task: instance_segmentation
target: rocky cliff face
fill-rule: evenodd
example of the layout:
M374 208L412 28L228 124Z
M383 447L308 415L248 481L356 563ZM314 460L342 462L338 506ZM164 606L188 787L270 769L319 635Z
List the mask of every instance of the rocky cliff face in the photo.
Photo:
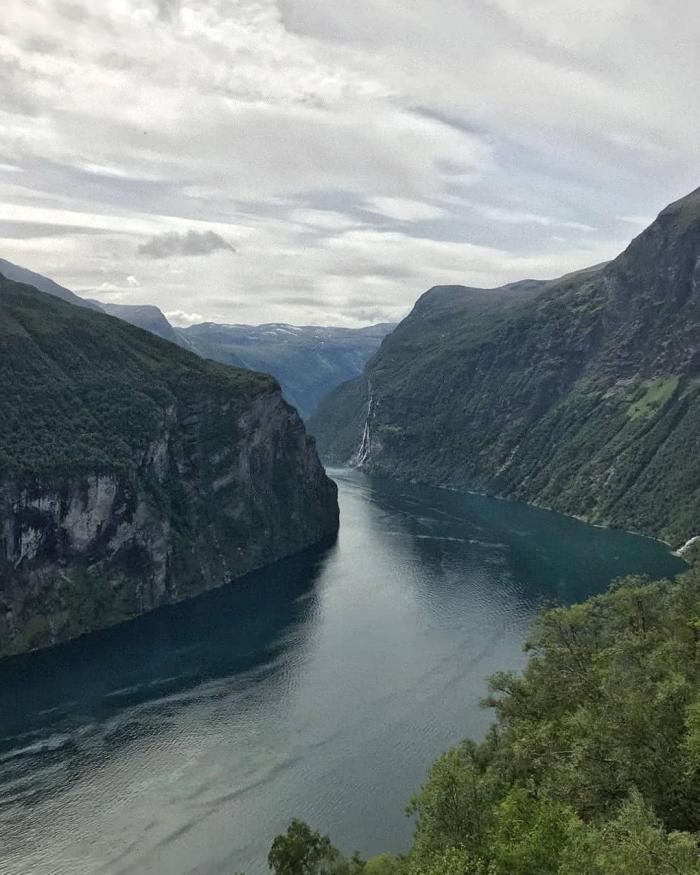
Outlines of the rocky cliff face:
M148 336L114 320L55 301L30 288L0 280L0 499L0 656L49 645L188 597L334 536L338 525L336 489L323 470L310 437L272 379L208 363Z
M309 426L328 458L358 461L357 448L362 447L363 466L396 477L480 491L543 505L602 524L620 526L663 538L678 546L700 530L700 235L700 190L670 206L615 261L544 284L525 283L494 290L437 288L427 293L371 360L362 378L338 389L323 404Z

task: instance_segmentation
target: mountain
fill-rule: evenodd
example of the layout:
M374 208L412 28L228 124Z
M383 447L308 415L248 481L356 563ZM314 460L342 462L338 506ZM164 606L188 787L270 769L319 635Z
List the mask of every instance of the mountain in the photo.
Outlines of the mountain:
M0 656L46 646L189 597L322 541L336 532L338 524L336 487L326 476L298 415L284 400L273 378L210 362L104 314L77 307L0 276Z
M188 349L192 348L187 340L173 327L159 308L153 305L133 305L111 304L95 301L98 306L106 313L176 344Z
M190 346L172 326L162 312L157 307L150 305L131 305L109 304L92 299L83 298L52 280L44 276L0 258L0 274L10 280L30 285L43 292L79 307L104 312L187 348Z
M280 382L286 399L294 405L305 420L315 411L321 399L342 382L360 374L366 362L376 351L385 335L394 327L388 323L356 329L270 324L256 326L203 323L179 331L202 356L218 361L272 374Z
M10 280L20 283L25 283L45 293L77 306L93 310L99 310L103 307L97 302L83 299L68 289L46 277L1 258L0 259L0 274Z
M359 378L334 390L308 424L317 437L321 453L331 459L355 462L383 475L482 492L541 505L600 524L626 528L681 544L700 530L700 189L670 206L614 261L546 283L509 286L488 291L455 287L430 289L386 341Z
M0 273L9 279L29 284L46 293L78 306L104 312L212 360L237 367L269 373L279 381L286 399L297 408L304 420L313 413L321 399L338 385L360 374L365 364L377 349L383 338L394 326L390 324L379 324L358 329L303 327L281 324L270 324L257 326L204 323L181 329L174 327L158 307L151 305L110 304L81 297L45 277L0 258Z

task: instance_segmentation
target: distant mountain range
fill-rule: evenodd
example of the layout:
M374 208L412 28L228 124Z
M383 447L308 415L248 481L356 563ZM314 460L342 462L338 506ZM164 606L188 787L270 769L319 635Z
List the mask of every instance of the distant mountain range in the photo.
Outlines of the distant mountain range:
M626 528L660 537L678 546L700 532L700 189L670 206L614 261L549 282L528 281L490 290L454 286L433 288L420 298L410 315L388 336L361 376L339 387L324 400L309 425L325 458L357 464L383 475L488 493L534 503L602 524Z
M218 361L272 374L280 382L286 399L294 405L305 419L314 413L320 401L339 384L360 374L365 364L377 350L383 339L395 326L384 323L357 329L271 324L255 326L205 323L180 330L181 337L203 356Z
M278 324L251 325L204 323L186 328L174 327L158 307L151 305L129 305L105 303L92 299L85 299L46 277L0 258L0 274L17 282L25 283L74 305L106 313L207 358L230 365L271 374L280 384L286 399L297 408L302 418L306 419L313 414L322 398L338 385L360 374L366 362L376 351L384 338L395 326L389 322L356 329Z

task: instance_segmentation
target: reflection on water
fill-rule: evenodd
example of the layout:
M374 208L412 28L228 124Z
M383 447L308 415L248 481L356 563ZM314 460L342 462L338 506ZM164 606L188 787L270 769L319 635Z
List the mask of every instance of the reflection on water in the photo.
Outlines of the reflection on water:
M263 873L270 839L295 815L330 833L345 850L400 850L409 841L411 826L401 812L435 755L464 736L482 734L490 716L477 707L490 672L522 665L521 643L538 605L545 601L571 602L603 588L622 573L673 574L683 566L659 544L622 533L604 531L543 511L474 496L370 480L354 472L339 471L342 532L334 547L297 557L206 596L53 650L0 663L0 857L3 875L86 875L94 873Z

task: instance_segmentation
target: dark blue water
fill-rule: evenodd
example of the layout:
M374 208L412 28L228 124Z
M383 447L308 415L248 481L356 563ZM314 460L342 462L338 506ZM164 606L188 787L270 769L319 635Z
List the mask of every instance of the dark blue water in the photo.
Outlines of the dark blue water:
M301 556L196 600L54 650L0 663L0 871L5 875L77 875L145 873L168 875L266 872L265 857L272 838L296 815L325 831L346 851L401 850L407 846L412 828L402 811L436 755L465 736L482 734L491 717L478 706L489 673L522 665L521 644L538 606L547 601L571 602L603 589L622 573L672 574L684 567L662 545L623 533L606 531L520 505L426 488L370 481L356 472L337 471L343 527L337 544L323 552Z

